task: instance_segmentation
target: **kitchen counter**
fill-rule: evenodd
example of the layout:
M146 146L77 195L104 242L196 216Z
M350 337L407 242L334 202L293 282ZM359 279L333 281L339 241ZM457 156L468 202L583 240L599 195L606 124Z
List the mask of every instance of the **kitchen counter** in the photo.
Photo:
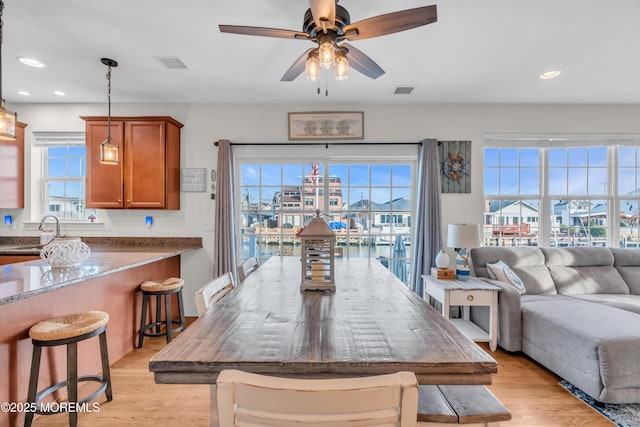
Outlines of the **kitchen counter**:
M0 371L0 402L22 402L26 400L32 348L28 333L29 328L37 322L64 314L84 312L90 310L100 310L109 314L107 333L110 363L114 363L121 357L133 349L139 332L141 299L139 288L140 282L171 277L181 277L181 256L186 252L202 248L202 238L83 238L83 241L89 245L92 251L88 259L75 268L52 268L41 259L0 266L0 335L0 367L7 368ZM52 384L64 379L66 372L65 348L54 348L43 354L40 377ZM17 241L2 236L0 240L0 256L6 255L17 246L32 246L32 256L38 256L37 240ZM79 360L79 370L88 373L99 373L101 369L100 357L83 350ZM0 427L19 425L23 422L24 413L0 413Z
M144 239L130 238L81 238L91 249L91 256L77 267L65 268L53 268L41 260L36 260L1 266L0 273L0 305L27 298L74 284L175 256L202 247L201 238L148 238ZM39 244L23 241L19 243L8 242L4 238L0 243L0 255L39 255L41 247Z

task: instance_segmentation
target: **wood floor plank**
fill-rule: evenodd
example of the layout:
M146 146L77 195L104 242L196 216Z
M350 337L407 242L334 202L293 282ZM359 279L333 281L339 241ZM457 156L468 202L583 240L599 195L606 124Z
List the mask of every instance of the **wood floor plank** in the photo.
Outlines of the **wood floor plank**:
M210 389L208 385L190 385L156 384L148 368L149 359L166 344L164 338L146 338L142 349L136 349L113 364L111 372L113 384L113 400L105 403L103 395L100 399L100 412L79 413L79 425L86 427L167 427L181 426L208 427ZM503 351L490 352L486 344L482 342L481 347L498 361L498 373L493 376L493 383L488 387L512 413L512 420L501 424L506 427L608 427L615 425L600 414L576 398L559 385L559 378L528 358L519 354L514 355ZM33 427L68 427L68 414L59 414L52 416L36 416Z

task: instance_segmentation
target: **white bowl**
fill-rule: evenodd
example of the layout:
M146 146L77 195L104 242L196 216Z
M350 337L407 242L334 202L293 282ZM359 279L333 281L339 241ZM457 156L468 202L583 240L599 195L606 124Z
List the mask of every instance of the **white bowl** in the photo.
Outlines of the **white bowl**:
M55 238L50 242L44 246L40 253L42 260L53 267L73 267L77 266L88 258L91 252L89 246L87 245L78 238Z

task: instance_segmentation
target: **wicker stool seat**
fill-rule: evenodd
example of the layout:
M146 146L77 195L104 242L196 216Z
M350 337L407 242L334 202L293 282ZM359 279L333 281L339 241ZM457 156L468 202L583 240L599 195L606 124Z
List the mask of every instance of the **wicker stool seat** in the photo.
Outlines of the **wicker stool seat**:
M138 347L142 347L144 338L146 336L154 337L159 336L166 336L167 343L171 342L173 334L182 331L186 326L182 294L184 280L180 278L169 278L162 281L144 281L140 286L143 295L141 319L140 320L140 331L138 343ZM156 296L155 321L147 322L147 313L149 309L149 297ZM177 294L179 319L176 320L172 319L171 300L171 294ZM165 313L165 317L162 321L162 300L164 296ZM173 325L178 325L174 329ZM162 329L163 324L166 327Z
M30 328L29 333L33 346L33 353L27 402L35 405L36 412L27 412L25 420L25 427L31 426L35 413L49 415L59 412L40 410L42 407L41 402L46 397L63 387L67 387L68 402L76 402L80 404L91 401L104 392L108 401L112 401L112 393L106 334L106 330L109 318L107 313L100 311L88 311L90 312L72 314L60 316L37 323ZM51 347L60 345L67 345L67 379L51 386L39 392L37 390L42 347ZM78 358L77 343L92 337L99 335L102 367L102 375L92 375L78 376L77 363ZM80 399L78 397L78 382L91 381L99 383L100 387L91 394ZM78 412L72 409L69 413L69 425L75 427L77 423ZM64 405L58 407L64 409Z

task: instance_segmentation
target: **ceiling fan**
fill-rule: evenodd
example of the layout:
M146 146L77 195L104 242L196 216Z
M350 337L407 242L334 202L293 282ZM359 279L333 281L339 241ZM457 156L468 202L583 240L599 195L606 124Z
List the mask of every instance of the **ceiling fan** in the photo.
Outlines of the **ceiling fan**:
M343 7L338 5L338 0L309 0L310 8L305 12L302 31L260 27L229 25L219 25L220 32L311 41L317 43L317 47L311 48L304 52L283 75L280 81L294 81L304 70L308 80L317 80L321 68L329 69L333 67L336 80L347 79L349 66L374 80L386 72L368 56L344 40L353 41L376 37L403 31L432 23L437 21L437 9L435 5L421 7L380 15L351 23L348 11Z

